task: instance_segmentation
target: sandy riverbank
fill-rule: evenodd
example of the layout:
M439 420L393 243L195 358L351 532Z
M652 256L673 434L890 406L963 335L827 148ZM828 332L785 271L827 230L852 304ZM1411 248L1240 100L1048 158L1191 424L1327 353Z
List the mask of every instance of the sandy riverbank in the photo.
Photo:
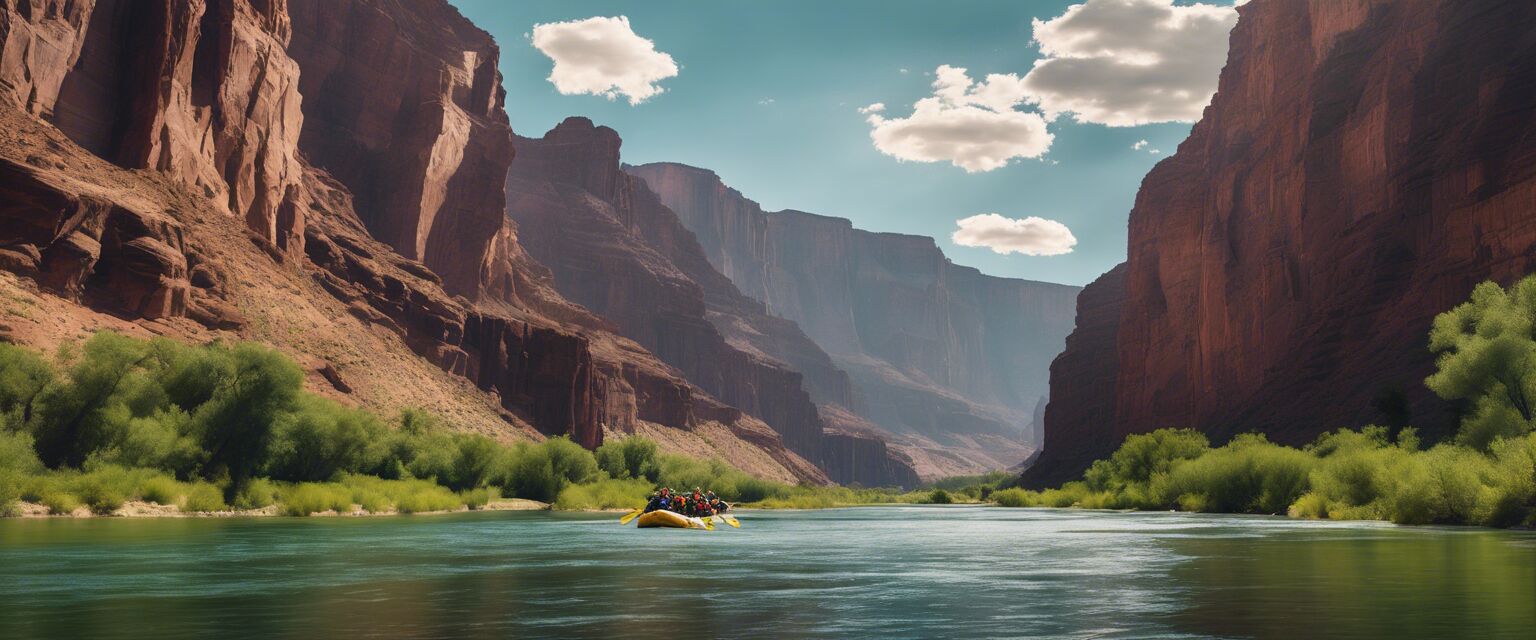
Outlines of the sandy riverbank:
M18 503L16 517L27 518L82 518L105 517L141 518L280 517L300 517L286 515L279 506L273 505L259 509L206 512L185 512L175 505L164 505L140 501L129 501L109 514L97 514L82 506L67 514L50 514L46 505L22 501ZM343 513L332 510L311 514L307 517L370 517L408 515L429 515L464 512L472 510L467 507L452 510L421 512L406 514L393 510L370 512L363 509L358 505L353 505L352 510ZM514 498L494 500L474 511L513 511L550 510L551 504L532 500Z

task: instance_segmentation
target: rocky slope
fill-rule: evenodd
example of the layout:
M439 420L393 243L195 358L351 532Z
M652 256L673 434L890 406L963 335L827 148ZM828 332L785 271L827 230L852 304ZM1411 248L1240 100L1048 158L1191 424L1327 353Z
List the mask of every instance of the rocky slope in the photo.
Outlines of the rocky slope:
M0 165L0 248L9 339L46 347L101 327L203 340L222 334L267 341L311 364L314 381L337 396L386 410L414 404L438 410L459 425L507 438L566 435L593 447L609 432L664 433L669 448L728 457L750 471L788 481L826 481L823 472L795 453L764 422L707 395L642 347L607 330L607 323L556 294L547 271L524 255L504 214L503 173L514 155L492 40L443 2L386 0L6 0L0 18L0 114L6 139Z
M619 134L583 118L569 118L539 139L517 138L518 155L507 178L508 212L519 226L522 242L540 262L551 267L560 293L614 323L617 331L641 344L714 396L766 421L793 451L822 463L835 480L869 485L916 484L909 463L886 452L884 443L871 435L841 428L825 434L816 401L841 406L852 403L848 377L791 322L766 315L762 305L744 296L708 262L693 236L640 180L621 171Z
M1476 283L1489 278L1506 283L1536 269L1536 4L1517 2L1482 3L1445 0L1416 2L1312 0L1244 4L1215 99L1176 154L1158 165L1145 179L1130 218L1128 264L1097 286L1110 293L1124 277L1120 304L1083 303L1078 332L1053 379L1042 470L1025 476L1033 484L1055 482L1083 469L1089 453L1107 451L1124 435L1172 425L1194 427L1220 437L1252 429L1289 444L1307 441L1325 429L1376 422L1412 423L1432 437L1453 429L1453 413L1421 383L1434 366L1425 344L1432 317L1464 299ZM1113 393L1107 393L1101 369L1067 365L1099 359L1110 348L1117 352Z
M846 220L796 211L767 212L706 170L668 162L631 167L697 236L707 259L749 296L763 303L769 313L795 322L853 378L858 415L894 434L930 476L1012 467L1029 455L1037 444L1026 439L1036 405L1047 392L1047 364L1060 350L1070 326L1075 287L991 277L948 261L931 238L861 231Z

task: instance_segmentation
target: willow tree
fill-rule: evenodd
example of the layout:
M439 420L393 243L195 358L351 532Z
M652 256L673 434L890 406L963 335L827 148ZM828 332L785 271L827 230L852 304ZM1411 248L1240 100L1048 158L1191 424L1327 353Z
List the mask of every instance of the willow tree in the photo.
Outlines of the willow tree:
M1532 430L1536 409L1536 308L1536 277L1526 277L1507 290L1492 282L1485 282L1476 287L1468 301L1438 316L1431 331L1430 349L1439 355L1437 363L1438 371L1426 380L1428 387L1445 400L1465 400L1471 409L1463 419L1458 439L1463 444L1485 451L1498 438L1522 435Z

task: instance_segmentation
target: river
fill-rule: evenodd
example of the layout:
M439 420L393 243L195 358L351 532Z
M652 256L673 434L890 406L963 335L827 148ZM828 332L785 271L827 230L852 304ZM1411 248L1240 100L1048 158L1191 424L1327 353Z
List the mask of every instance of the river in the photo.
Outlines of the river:
M742 530L636 530L607 515L533 512L378 518L240 519L72 519L0 521L0 638L450 638L575 637L974 638L1007 637L1119 638L1532 637L1536 626L1536 533L1292 520L1278 518L961 507L870 507L816 511L742 512Z

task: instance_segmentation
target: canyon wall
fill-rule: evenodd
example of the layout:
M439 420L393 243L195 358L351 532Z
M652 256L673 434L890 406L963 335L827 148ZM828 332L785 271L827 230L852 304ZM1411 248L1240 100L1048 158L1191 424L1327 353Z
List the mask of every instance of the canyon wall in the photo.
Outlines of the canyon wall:
M915 484L915 477L905 461L889 456L881 439L837 433L837 444L828 448L816 402L843 406L852 403L849 379L794 323L766 315L762 305L744 296L708 262L695 238L638 178L621 171L619 134L583 118L569 118L539 139L518 138L519 156L507 178L508 212L518 225L522 241L534 257L551 268L560 293L613 323L618 332L640 343L716 398L764 420L781 435L786 445L809 459L821 461L834 480L870 485Z
M1076 287L993 277L950 262L929 237L859 231L848 220L795 211L768 212L724 183L712 172L672 162L631 167L697 237L707 259L749 296L763 303L769 313L795 322L853 378L858 413L884 429L959 448L962 457L999 453L1005 468L1023 460L1037 444L1025 441L1036 405L1047 392L1047 367L1070 330ZM989 436L985 443L971 440L974 435ZM999 468L990 458L982 466Z
M0 266L48 294L34 297L18 280L19 296L65 314L45 327L23 313L4 328L8 340L60 341L65 329L115 328L201 340L224 334L269 342L309 364L329 393L388 410L420 400L499 438L565 434L592 448L608 433L670 430L667 442L704 455L726 455L748 471L790 482L826 482L826 474L792 451L759 419L711 397L641 346L610 331L611 323L558 296L549 272L524 254L505 212L504 175L514 156L493 40L442 1L387 0L6 0L0 19L0 96L7 139L0 167Z
M1127 265L1096 286L1110 294L1123 277L1124 295L1118 305L1085 299L1077 331L1053 376L1044 457L1024 481L1037 485L1067 479L1127 435L1167 426L1195 427L1220 439L1245 430L1264 432L1277 441L1297 445L1329 429L1373 423L1413 424L1431 439L1446 437L1455 427L1454 411L1422 385L1435 360L1426 348L1432 317L1462 301L1480 280L1508 283L1536 269L1536 26L1536 5L1520 2L1284 0L1240 6L1218 92L1187 140L1146 176L1130 216ZM1073 364L1099 361L1108 348L1116 351L1115 384L1109 389L1099 367ZM1103 328L1117 321L1114 336Z

